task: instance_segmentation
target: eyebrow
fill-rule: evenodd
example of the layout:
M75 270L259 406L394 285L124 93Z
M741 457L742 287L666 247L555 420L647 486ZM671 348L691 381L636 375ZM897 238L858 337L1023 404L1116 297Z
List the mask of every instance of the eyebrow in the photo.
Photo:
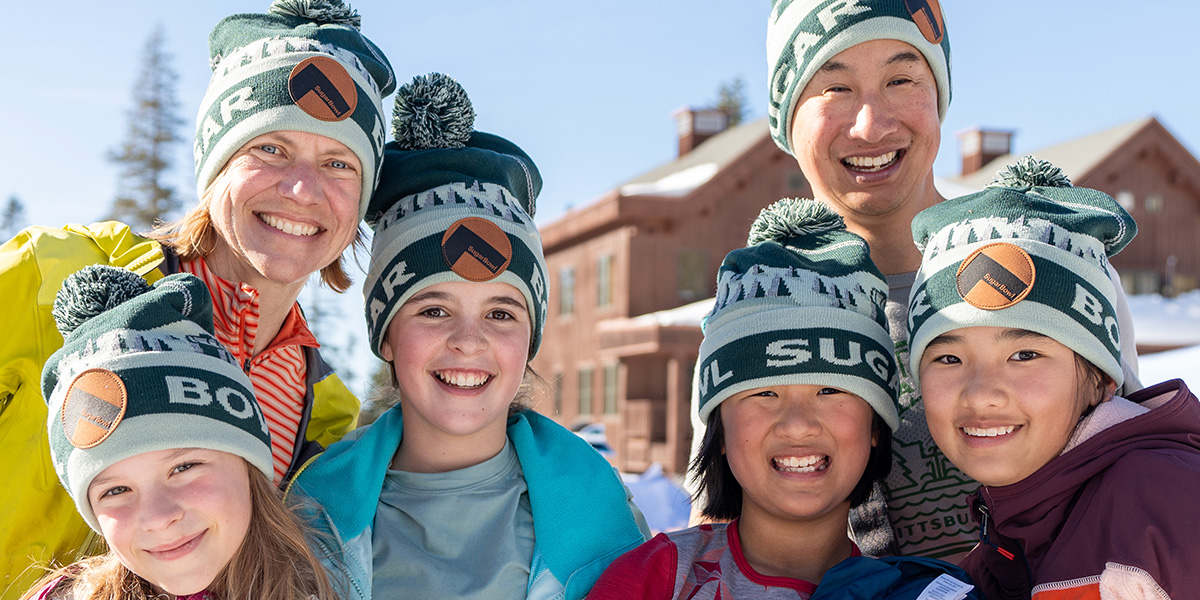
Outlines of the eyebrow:
M288 146L299 146L302 144L287 130L280 130L262 134L265 136L273 136L274 139ZM336 157L358 157L355 153L343 144L341 147L337 146L333 146L326 150L326 154Z
M1016 328L1006 328L995 336L996 341L1008 341L1026 339L1048 339L1048 336L1033 331ZM951 333L946 333L938 336L929 342L926 347L927 349L940 345L947 345L962 342L962 337Z
M936 337L926 345L926 350L941 345L947 345L957 343L962 341L962 337L960 336L949 333L945 333Z
M905 50L896 54L886 61L885 65L891 65L901 63L920 62L921 58L915 52ZM819 68L818 71L825 72L844 72L850 69L845 63L831 59Z
M452 300L452 296L446 292L431 290L416 294L408 299L404 304L426 302L446 302ZM514 297L503 295L496 295L487 299L488 303L510 306L526 311L528 310L523 301Z
M1048 339L1048 336L1032 331L1024 329L1012 328L1007 328L1002 333L997 336L997 340L1017 340L1033 338L1034 339Z

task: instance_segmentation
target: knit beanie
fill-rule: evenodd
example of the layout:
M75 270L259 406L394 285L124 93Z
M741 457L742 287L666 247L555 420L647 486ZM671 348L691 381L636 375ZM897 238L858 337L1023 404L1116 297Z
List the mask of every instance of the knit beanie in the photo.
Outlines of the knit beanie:
M540 236L532 218L542 181L534 162L516 145L500 137L473 130L475 113L463 88L450 77L437 73L418 77L398 91L394 109L393 142L387 143L382 179L365 218L374 231L369 268L364 286L365 305L371 348L381 358L381 348L390 321L404 302L418 291L438 283L459 281L508 283L522 293L532 320L530 359L537 353L546 316L548 299L546 268Z
M275 131L300 131L324 136L345 144L362 162L362 187L359 212L361 217L378 180L384 137L382 101L395 87L393 69L378 47L359 32L361 17L340 0L274 0L266 14L251 13L231 15L216 25L209 37L212 77L198 113L194 154L198 193L201 198L234 153L256 136Z
M865 400L893 431L898 427L898 372L884 308L888 289L884 279L870 258L868 245L862 238L846 230L841 217L825 205L812 200L784 198L763 210L752 225L747 247L729 252L718 272L716 304L704 323L704 335L699 354L699 417L703 423L722 401L746 390L770 386L804 384L834 387L854 394Z
M56 298L53 313L65 343L44 365L41 388L48 404L47 428L53 465L61 482L75 502L78 511L93 529L100 530L86 492L93 479L109 466L139 454L167 449L200 448L223 451L242 457L270 479L273 467L268 429L250 381L233 356L214 336L211 296L202 281L190 274L175 274L162 279L152 287L132 271L106 265L92 265L66 278Z
M1125 382L1120 360L1120 336L1115 309L1116 290L1110 276L1109 260L1136 236L1136 224L1130 215L1109 196L1096 190L1074 187L1056 166L1028 156L999 174L997 179L981 192L942 202L919 213L912 222L914 240L924 256L912 287L909 304L910 372L917 381L922 354L933 338L955 329L980 326L1025 329L1053 338L1101 369L1120 386Z
M791 136L793 114L799 97L814 74L829 60L844 50L868 41L886 39L906 42L921 52L932 72L937 85L939 118L944 120L951 98L951 54L944 16L938 0L773 0L767 31L767 52L769 93L768 120L772 137L778 146L789 154L793 154Z

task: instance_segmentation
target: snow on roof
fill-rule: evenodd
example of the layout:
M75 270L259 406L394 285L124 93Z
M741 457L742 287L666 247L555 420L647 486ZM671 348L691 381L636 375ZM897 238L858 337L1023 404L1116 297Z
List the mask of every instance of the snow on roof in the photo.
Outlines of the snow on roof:
M709 298L672 309L645 314L629 319L631 325L649 325L656 324L660 326L691 326L700 327L703 319L713 308L715 298Z
M651 182L630 183L620 187L620 194L624 196L645 195L650 195L680 197L686 195L711 179L719 170L719 165L714 162L707 162L670 174Z

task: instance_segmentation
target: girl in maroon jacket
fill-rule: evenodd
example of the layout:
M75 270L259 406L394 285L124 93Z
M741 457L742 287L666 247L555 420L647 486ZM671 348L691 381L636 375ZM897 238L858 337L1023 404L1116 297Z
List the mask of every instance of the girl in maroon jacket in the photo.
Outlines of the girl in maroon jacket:
M1200 590L1199 512L1189 508L1200 495L1200 404L1179 380L1163 383L1122 398L1113 395L1123 381L1108 257L1123 248L1137 232L1132 218L1106 194L1074 186L1052 165L1027 158L983 191L928 208L913 221L914 238L924 255L910 299L910 366L920 387L931 435L949 460L983 486L971 502L982 542L961 563L990 598L1183 598Z

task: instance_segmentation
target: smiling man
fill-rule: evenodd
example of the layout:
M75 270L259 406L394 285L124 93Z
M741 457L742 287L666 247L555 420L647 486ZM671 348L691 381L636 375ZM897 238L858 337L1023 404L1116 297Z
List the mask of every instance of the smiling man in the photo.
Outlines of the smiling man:
M894 436L894 465L890 476L869 501L851 513L851 529L865 555L901 554L930 556L956 561L978 542L978 533L967 512L967 497L977 486L942 455L929 434L921 398L907 369L909 348L906 332L908 296L922 256L912 242L911 222L919 212L944 200L934 185L933 165L940 143L940 126L951 100L951 54L944 16L938 0L774 0L767 31L769 122L773 139L781 149L795 157L816 197L843 216L847 229L867 239L875 263L889 284L888 319L901 370L899 409L900 425ZM1129 313L1118 281L1118 317L1126 346L1122 354L1135 357ZM1138 389L1136 369L1123 364L1130 389Z
M867 240L874 260L889 284L888 318L898 357L908 356L905 323L908 290L922 258L912 242L910 224L917 213L944 200L934 186L933 165L940 143L940 125L950 102L950 48L942 11L936 0L862 0L856 1L776 0L770 16L767 39L770 93L769 122L775 143L795 157L811 186L815 198L833 207L844 218L847 228ZM978 538L967 512L966 497L976 486L943 457L929 435L919 397L906 370L901 372L900 427L895 432L893 473L869 501L851 513L851 528L863 553L926 555L954 560L974 546Z

